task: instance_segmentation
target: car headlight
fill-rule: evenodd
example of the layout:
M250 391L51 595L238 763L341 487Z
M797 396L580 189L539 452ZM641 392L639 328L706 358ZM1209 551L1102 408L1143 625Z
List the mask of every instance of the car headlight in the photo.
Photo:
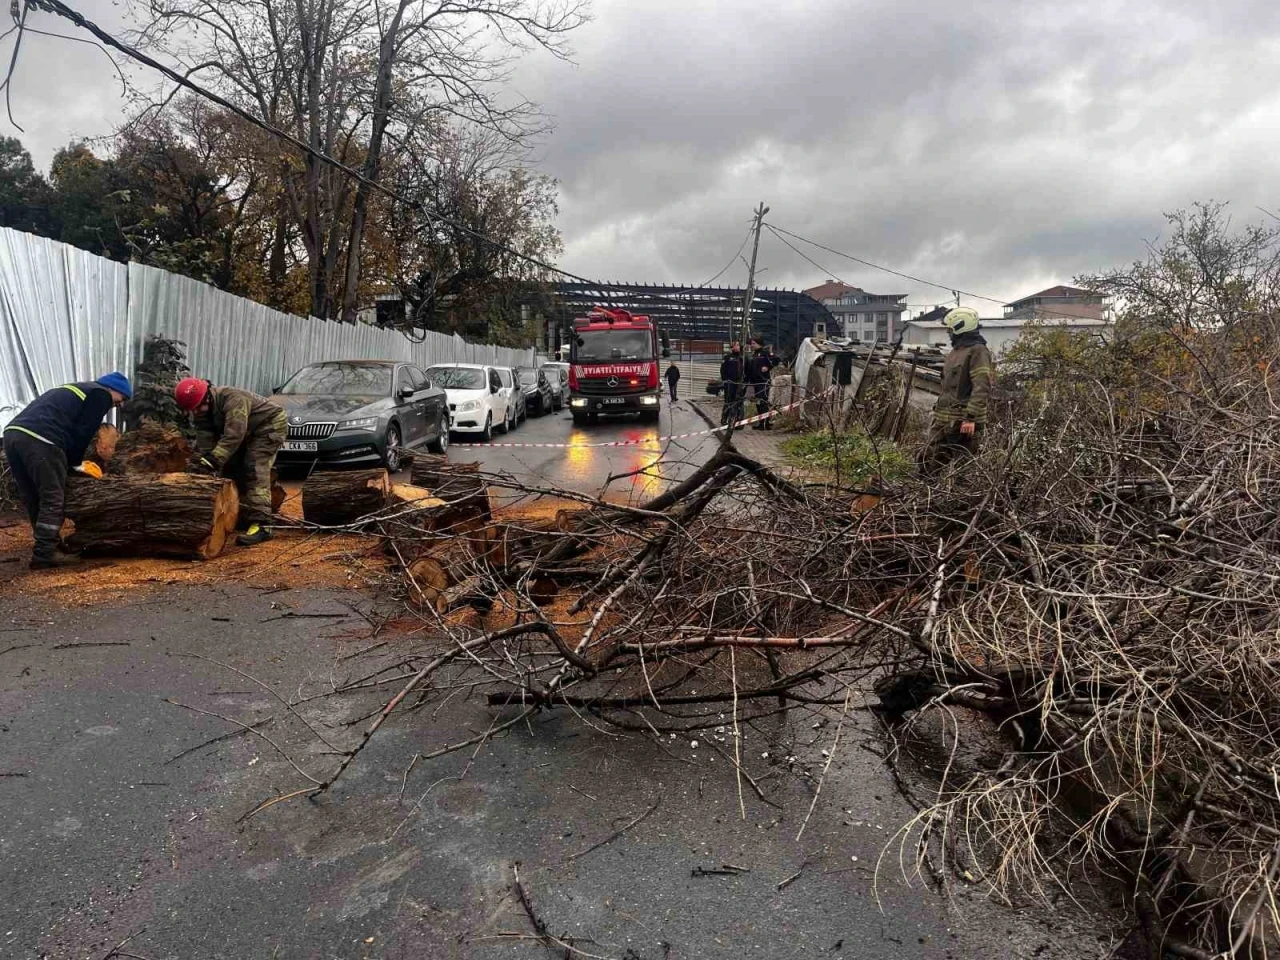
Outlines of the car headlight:
M472 412L480 409L482 403L478 400L471 400L462 403L457 406L457 412Z
M373 431L377 429L379 422L379 418L373 417L342 421L339 425L339 429L344 430L366 430Z

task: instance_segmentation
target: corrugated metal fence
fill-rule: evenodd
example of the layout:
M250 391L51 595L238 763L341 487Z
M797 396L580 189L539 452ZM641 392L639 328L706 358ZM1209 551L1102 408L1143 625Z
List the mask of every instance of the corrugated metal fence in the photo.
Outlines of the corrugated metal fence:
M440 362L481 362L506 366L535 365L534 351L471 344L459 337L429 332L420 344L400 334L363 324L352 325L285 314L190 279L147 266L117 263L68 245L0 227L0 427L40 393L62 383L92 379L117 368L132 376L146 336L157 333L186 343L192 373L219 383L267 393L306 363L335 359L405 359L424 367Z

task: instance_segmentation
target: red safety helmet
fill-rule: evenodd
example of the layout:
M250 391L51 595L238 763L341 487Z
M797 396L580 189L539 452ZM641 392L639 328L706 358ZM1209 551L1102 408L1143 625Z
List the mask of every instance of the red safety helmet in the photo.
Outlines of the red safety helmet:
M177 404L183 411L194 411L206 398L209 391L210 385L206 380L195 378L184 378L177 385L174 393Z

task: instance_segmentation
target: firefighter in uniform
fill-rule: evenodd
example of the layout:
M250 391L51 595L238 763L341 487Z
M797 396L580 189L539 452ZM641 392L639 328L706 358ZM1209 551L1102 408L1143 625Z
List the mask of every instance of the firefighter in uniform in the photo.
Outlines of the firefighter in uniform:
M238 544L248 546L270 539L271 505L271 472L276 456L286 437L287 415L284 409L266 398L236 388L217 386L198 378L186 378L175 387L175 398L179 406L193 414L197 435L197 454L191 465L192 472L226 476L236 481L241 497L241 524L245 532L236 539Z
M943 321L950 333L952 348L943 365L941 391L934 410L932 427L918 458L920 472L926 476L936 475L950 463L970 458L978 451L986 422L988 402L994 378L994 363L985 340L979 331L979 318L976 311L967 307L956 307L948 312Z

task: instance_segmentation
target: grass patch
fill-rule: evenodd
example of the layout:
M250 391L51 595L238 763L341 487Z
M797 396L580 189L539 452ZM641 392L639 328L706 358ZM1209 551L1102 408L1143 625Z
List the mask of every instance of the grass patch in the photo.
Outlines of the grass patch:
M889 440L873 440L860 431L840 434L827 430L814 432L788 438L782 442L782 452L789 462L801 468L838 471L844 481L859 483L877 475L887 480L901 479L913 471L913 459Z

